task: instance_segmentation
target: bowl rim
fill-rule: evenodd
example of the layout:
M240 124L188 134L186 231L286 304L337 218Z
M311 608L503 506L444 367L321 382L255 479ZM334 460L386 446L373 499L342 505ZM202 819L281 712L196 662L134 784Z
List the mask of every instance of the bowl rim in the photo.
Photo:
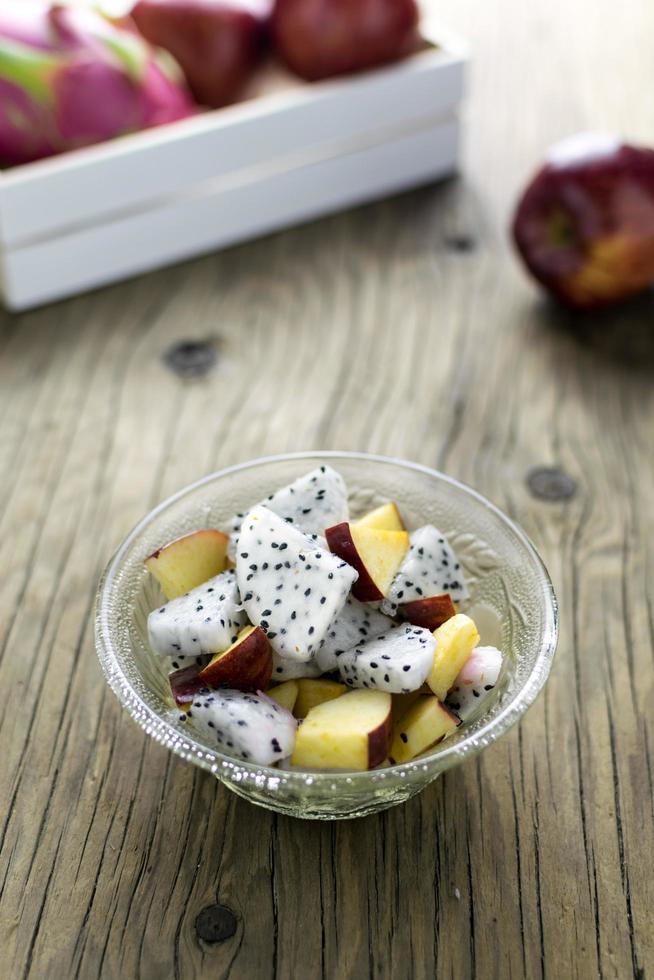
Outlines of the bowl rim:
M346 783L349 793L357 782L370 783L372 777L388 783L403 783L407 776L419 770L432 771L434 777L464 759L476 754L494 742L515 725L534 702L548 678L557 646L559 629L558 604L549 573L535 546L521 527L486 497L465 483L423 464L395 457L358 451L308 450L258 457L217 470L181 488L149 511L127 534L108 562L100 579L95 602L95 637L96 651L106 680L123 707L145 732L163 743L175 754L218 776L237 782L255 780L258 786L262 777L276 785L281 782L311 785ZM238 760L196 741L190 733L183 733L144 701L122 668L114 647L108 620L113 589L123 558L145 528L174 503L205 485L231 475L271 463L306 460L332 460L343 459L389 464L434 478L477 501L510 529L530 555L542 577L544 617L541 646L530 671L523 684L497 715L462 739L448 746L447 740L435 748L432 754L381 769L359 771L341 770L320 771L279 769Z

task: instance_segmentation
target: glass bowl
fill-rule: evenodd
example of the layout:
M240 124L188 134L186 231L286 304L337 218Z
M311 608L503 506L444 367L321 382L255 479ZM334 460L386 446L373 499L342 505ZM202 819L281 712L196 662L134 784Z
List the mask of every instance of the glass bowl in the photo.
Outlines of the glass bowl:
M496 507L473 490L444 475L419 464L361 453L319 452L263 458L219 471L185 488L155 508L129 534L111 560L101 580L96 605L96 642L99 658L109 684L134 720L151 736L178 755L213 774L238 795L275 811L303 818L330 819L361 816L401 803L421 791L444 771L487 747L518 721L537 696L548 676L557 641L557 605L545 566L524 533ZM173 709L167 682L167 660L151 653L147 641L147 615L163 601L158 586L145 570L142 560L162 543L203 526L222 526L235 511L241 511L326 460L342 474L350 490L350 504L353 518L389 499L397 501L410 529L429 522L441 529L454 547L469 581L471 598L464 608L476 619L483 643L500 646L506 659L490 703L437 747L412 762L365 772L302 772L247 764L221 754L204 737L179 721L179 713Z

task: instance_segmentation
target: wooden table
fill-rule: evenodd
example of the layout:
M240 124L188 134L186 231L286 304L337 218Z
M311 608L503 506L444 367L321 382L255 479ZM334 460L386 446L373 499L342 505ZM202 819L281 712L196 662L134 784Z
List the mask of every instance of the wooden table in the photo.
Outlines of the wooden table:
M651 2L442 0L442 16L471 39L475 52L463 177L43 310L0 320L0 617L2 858L0 868L3 975L11 978L289 978L618 978L654 976L653 922L652 549L654 502L654 301L578 322L541 302L510 254L505 232L511 201L550 140L583 127L616 128L654 144ZM303 448L361 449L418 459L473 484L522 523L550 566L561 602L562 635L556 668L545 692L521 726L477 759L449 773L408 805L363 820L330 825L296 822L248 805L144 736L121 709L101 677L94 653L92 607L100 570L126 531L158 500L205 473L251 456ZM217 364L205 377L182 380L161 359L179 341L210 340ZM528 471L543 464L561 470L552 492L577 488L564 499L541 500L525 482ZM205 938L221 927L215 904L234 911L233 936L213 945L198 937L196 917Z

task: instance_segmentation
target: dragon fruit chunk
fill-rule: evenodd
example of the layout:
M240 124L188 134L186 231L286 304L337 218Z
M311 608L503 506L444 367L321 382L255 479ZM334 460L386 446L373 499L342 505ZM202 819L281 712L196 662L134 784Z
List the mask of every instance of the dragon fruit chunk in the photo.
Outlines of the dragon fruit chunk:
M292 755L295 742L297 723L292 714L266 695L245 693L237 690L224 689L196 695L188 711L179 717L180 721L189 722L198 730L208 737L219 751L251 763L269 766Z
M449 593L454 601L467 599L469 594L462 570L455 554L444 535L432 525L426 525L411 533L409 550L397 574L381 607L383 611L390 615L396 614L398 605L422 598Z
M264 506L258 505L245 517L240 535L236 563L236 574L244 608L251 622L264 630L273 649L281 657L309 662L318 649L331 624L344 605L352 584L357 578L357 572L331 552L318 548L306 535Z
M278 490L256 506L264 505L275 514L309 534L322 534L326 528L349 519L349 513L346 484L340 474L327 464L317 468ZM237 541L245 515L241 513L234 516L227 527L232 539L230 557L234 560L237 549Z
M322 671L316 660L312 659L308 661L300 661L287 657L283 657L274 651L272 654L273 665L271 682L279 682L301 678L316 678L322 675Z
M495 686L501 670L503 659L502 653L496 648L491 646L478 646L472 653L457 676L454 683L447 696L446 702L448 706L457 713L462 720L469 718L488 697L490 693Z
M338 667L342 680L352 688L373 688L391 693L408 693L419 689L426 680L432 667L436 643L433 634L423 628L406 625L395 627L381 635L338 655Z
M152 611L148 618L148 637L151 648L156 655L173 657L180 664L180 656L192 657L221 652L234 642L239 630L247 621L240 605L240 599L234 569L223 572L189 592Z
M390 630L394 624L390 619L369 604L365 604L349 595L343 608L331 625L315 658L318 666L324 673L338 669L338 656L349 650L357 644L378 636Z
M184 85L180 69L167 53L155 50L131 30L121 28L95 10L53 2L3 0L0 11L0 159L6 164L20 164L190 116L196 111Z

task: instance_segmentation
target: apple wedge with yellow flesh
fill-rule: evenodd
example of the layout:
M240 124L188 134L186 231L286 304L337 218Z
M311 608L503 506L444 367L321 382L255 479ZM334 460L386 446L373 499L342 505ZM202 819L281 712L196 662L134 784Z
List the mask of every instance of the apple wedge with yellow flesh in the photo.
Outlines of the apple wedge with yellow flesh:
M427 679L428 685L439 700L445 699L457 676L479 642L480 638L474 621L464 614L457 614L442 625L433 634L437 642L431 671Z
M291 761L294 766L311 769L339 769L361 771L374 768L385 760L388 754L391 732L391 695L384 692L368 690L356 690L313 707L298 729L294 750Z
M420 689L406 693L392 694L392 712L394 722L398 721L409 709L414 704L423 696L431 693L429 688L425 685Z
M409 534L405 531L390 531L344 522L327 529L325 533L330 550L358 572L359 577L352 587L352 594L362 602L380 601L384 598L404 559L409 547Z
M298 694L293 711L296 718L305 719L310 710L318 705L344 695L348 689L346 685L329 679L310 679L306 678L297 680Z
M248 626L239 632L234 643L225 650L214 655L212 659L199 673L200 680L207 686L213 688L226 687L243 691L263 691L270 681L272 670L272 652L264 632L260 627Z
M202 529L179 538L162 547L145 559L144 564L160 584L165 597L169 600L181 596L222 572L227 566L227 550L229 539L227 535L220 531L211 529Z
M409 761L435 745L447 734L456 728L461 720L433 695L420 697L394 725L390 755L396 765Z
M449 592L441 595L437 595L414 600L398 607L398 612L401 617L414 625L425 628L433 632L448 620L456 615L456 608Z
M292 712L298 696L299 690L297 681L293 680L288 681L271 688L266 692L267 696L273 699L281 706L291 712Z
M390 502L374 509L359 519L356 523L359 527L368 527L382 530L393 531L405 531L406 528L398 508L394 502Z

